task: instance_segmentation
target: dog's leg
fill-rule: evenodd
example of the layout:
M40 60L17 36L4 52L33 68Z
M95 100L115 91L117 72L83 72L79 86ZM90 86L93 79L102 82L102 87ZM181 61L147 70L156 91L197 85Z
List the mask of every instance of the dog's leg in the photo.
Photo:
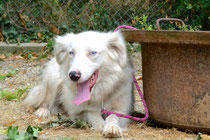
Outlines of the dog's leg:
M119 125L119 119L115 114L111 114L113 115L108 116L105 121L105 125L103 131L103 133L102 131L104 137L113 138L123 137L122 136L122 131Z
M102 131L104 127L104 120L101 115L100 113L96 112L90 112L88 113L87 114L87 118L88 122L92 125L92 128L98 131Z
M35 108L39 108L35 111L35 115L37 115L39 117L49 117L52 112L50 111L55 110L54 112L56 112L57 108L54 106L53 106L56 100L55 99L59 93L59 89L63 87L59 86L58 86L54 84L50 89L48 85L47 84L49 83L42 83L42 85L34 87L29 93L25 100L23 102L25 105L30 106Z
M59 86L55 88L48 88L46 92L47 92L45 96L43 101L37 110L36 109L35 115L37 115L39 117L48 117L54 112L59 112L58 109L58 105L55 104L55 101L59 99L56 98L59 98L58 94L60 93L58 92L61 87L62 89L62 86Z
M46 117L50 116L50 110L48 108L44 107L40 107L36 110L35 115L37 115L39 117Z
M35 115L37 115L39 117L45 117L50 116L50 112L48 108L47 110L47 106L46 102L44 105L44 103L46 96L47 92L46 94L46 89L41 86L37 86L35 87L31 90L26 98L23 102L24 105L30 106L36 108L38 108L35 113Z

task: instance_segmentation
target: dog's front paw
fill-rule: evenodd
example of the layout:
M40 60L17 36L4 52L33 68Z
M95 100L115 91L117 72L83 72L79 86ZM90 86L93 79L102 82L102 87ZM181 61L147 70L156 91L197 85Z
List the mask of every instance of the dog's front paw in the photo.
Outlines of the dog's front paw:
M47 108L43 107L41 107L35 112L35 116L36 115L39 117L49 117L50 116L50 112Z
M104 137L109 138L117 138L122 137L122 133L121 129L118 125L114 123L109 123L111 124L106 124L104 128L102 133Z

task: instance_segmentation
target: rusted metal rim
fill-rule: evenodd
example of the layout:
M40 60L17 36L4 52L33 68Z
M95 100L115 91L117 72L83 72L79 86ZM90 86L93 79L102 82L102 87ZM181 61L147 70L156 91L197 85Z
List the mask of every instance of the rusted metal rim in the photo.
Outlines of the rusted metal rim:
M185 25L183 21L181 19L175 18L161 18L156 21L157 30L161 30L160 25L160 21L173 21L181 23L182 27L183 26Z
M159 30L161 31L154 30L150 31L146 30L130 30L124 29L126 30L121 30L127 42L135 42L154 43L164 43L183 44L191 44L206 45L210 45L210 31L167 31Z

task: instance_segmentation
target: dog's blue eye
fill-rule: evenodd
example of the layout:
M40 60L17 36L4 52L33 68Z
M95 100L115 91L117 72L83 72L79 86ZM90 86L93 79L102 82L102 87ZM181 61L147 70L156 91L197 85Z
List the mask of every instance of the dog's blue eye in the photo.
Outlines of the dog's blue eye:
M98 53L96 52L90 52L89 54L90 56L94 56Z
M72 51L69 52L70 55L74 55L74 52Z

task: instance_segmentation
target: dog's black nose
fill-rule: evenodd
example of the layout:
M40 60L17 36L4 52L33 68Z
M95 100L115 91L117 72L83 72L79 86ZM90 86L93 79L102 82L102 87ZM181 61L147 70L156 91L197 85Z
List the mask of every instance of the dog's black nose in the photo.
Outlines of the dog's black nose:
M70 79L75 82L76 82L80 79L81 75L82 74L78 71L71 71L69 74Z

